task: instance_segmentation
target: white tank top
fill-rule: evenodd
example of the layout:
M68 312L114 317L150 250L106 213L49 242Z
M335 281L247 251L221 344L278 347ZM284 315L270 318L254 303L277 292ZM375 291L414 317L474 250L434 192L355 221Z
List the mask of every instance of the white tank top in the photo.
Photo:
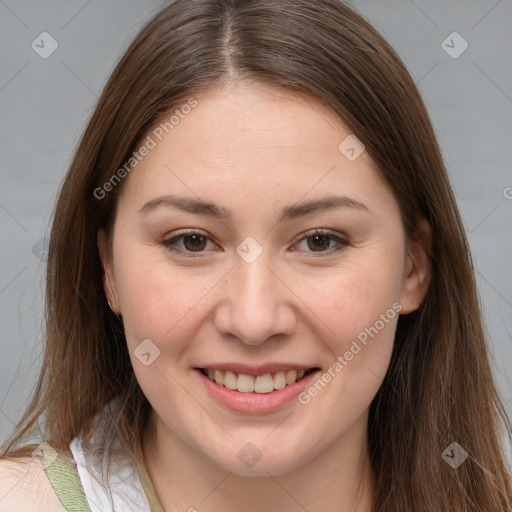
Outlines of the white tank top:
M98 429L87 444L81 437L76 437L70 444L70 449L76 465L76 472L59 464L54 464L48 459L45 469L61 501L65 500L73 505L83 501L84 493L91 512L163 512L159 503L145 466L137 466L134 460L124 448L119 437L112 427L106 432L106 419L111 416L110 403L103 412L93 420L98 423ZM73 485L66 485L65 481L73 483ZM83 494L79 490L83 487ZM78 475L80 482L76 481Z

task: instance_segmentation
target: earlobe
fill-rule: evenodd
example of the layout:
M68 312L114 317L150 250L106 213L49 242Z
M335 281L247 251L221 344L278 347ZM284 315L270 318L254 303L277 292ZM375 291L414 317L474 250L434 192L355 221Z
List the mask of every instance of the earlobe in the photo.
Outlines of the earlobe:
M421 218L417 223L415 232L409 241L404 272L404 280L402 288L401 302L402 306L401 314L407 314L417 310L424 299L429 287L431 278L431 265L432 233L431 226L425 218Z
M116 315L120 315L121 313L118 305L115 282L110 256L108 253L106 235L105 230L99 230L97 234L97 242L99 255L104 272L103 277L103 287L107 302L110 308Z

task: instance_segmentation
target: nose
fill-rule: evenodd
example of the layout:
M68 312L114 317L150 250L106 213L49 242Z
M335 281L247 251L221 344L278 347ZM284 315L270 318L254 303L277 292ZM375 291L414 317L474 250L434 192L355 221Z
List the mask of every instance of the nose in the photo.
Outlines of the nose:
M286 286L274 270L270 268L268 260L262 256L252 263L247 263L239 257L235 264L235 268L228 275L228 280L225 284L223 296L216 309L215 316L215 324L217 331L225 335L234 335L246 344L251 345L257 345L261 344L271 337L278 335L289 335L293 333L296 327L296 317L292 306L293 294Z

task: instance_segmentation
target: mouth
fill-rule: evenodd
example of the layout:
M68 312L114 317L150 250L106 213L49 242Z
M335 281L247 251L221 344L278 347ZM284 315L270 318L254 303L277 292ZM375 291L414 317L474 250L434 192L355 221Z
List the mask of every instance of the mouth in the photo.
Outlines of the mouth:
M249 393L266 394L292 386L304 379L313 372L320 370L317 366L306 369L295 369L281 370L260 375L254 375L234 372L234 371L209 368L197 368L203 375L216 384L229 390L241 393Z

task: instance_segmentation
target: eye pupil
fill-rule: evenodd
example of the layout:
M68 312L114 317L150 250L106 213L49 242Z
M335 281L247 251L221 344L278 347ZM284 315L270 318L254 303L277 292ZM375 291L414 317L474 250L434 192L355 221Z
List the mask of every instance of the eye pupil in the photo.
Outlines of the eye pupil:
M188 250L197 251L197 249L201 250L205 248L206 242L206 238L201 235L187 235L189 236L184 236L184 244L187 249Z
M314 235L308 239L308 247L314 251L318 251L320 249L325 249L329 248L330 238L329 236L325 235ZM309 240L313 241L313 245L309 245Z

